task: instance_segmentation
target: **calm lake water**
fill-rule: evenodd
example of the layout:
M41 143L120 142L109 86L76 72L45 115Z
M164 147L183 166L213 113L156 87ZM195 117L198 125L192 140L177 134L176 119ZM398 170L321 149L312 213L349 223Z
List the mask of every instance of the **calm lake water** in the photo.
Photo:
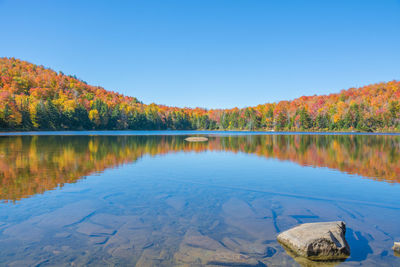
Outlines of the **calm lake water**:
M400 266L400 258L392 253L393 241L400 241L400 135L356 135L225 133L204 132L210 141L201 143L190 143L183 140L191 132L81 132L77 135L70 133L12 134L0 136L0 266L167 266L201 266L205 265L242 266L383 266ZM276 241L277 234L301 223L342 220L347 224L346 237L351 248L351 255L345 262L317 263L290 256Z

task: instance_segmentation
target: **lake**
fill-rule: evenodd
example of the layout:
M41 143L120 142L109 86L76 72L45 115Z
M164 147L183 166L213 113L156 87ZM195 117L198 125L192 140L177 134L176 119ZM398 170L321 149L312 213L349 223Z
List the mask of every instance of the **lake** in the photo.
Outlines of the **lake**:
M4 133L0 138L0 266L21 266L196 266L210 265L225 266L400 266L400 258L392 253L393 241L400 241L400 135L332 134L281 134L252 132L82 132ZM293 255L280 246L276 239L277 234L301 223L330 221L343 220L347 226L346 238L351 248L351 256L344 262L311 262ZM184 140L187 136L199 134L209 137L209 141L192 143Z

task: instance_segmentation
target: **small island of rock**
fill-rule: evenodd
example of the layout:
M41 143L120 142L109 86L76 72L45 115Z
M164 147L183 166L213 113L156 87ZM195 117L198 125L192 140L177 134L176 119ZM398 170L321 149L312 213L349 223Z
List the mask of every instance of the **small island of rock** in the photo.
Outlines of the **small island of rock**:
M189 137L185 139L185 141L192 142L203 142L208 141L208 138L204 137Z

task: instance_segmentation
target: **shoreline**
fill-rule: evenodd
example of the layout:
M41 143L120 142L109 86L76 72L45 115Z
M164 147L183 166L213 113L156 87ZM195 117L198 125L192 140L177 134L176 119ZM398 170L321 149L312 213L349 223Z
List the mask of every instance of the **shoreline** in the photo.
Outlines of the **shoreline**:
M0 136L17 136L22 135L26 136L33 135L100 135L131 135L135 136L158 135L233 135L231 136L240 135L383 135L400 136L400 132L360 132L338 131L325 131L327 132L319 131L272 131L250 130L43 130L39 131L0 131Z

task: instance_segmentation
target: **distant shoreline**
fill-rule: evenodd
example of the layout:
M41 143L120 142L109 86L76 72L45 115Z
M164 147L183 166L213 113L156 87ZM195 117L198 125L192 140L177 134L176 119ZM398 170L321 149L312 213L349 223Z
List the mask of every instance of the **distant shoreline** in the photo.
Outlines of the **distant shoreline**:
M343 131L339 132L327 131L328 132L314 131L262 131L256 130L252 131L248 130L64 130L60 131L56 130L50 130L46 131L0 131L0 136L30 136L39 135L43 136L56 135L78 136L87 135L91 135L108 136L106 135L119 136L130 135L135 136L158 135L209 135L233 135L231 136L240 135L393 135L395 136L400 135L400 132L347 132Z

